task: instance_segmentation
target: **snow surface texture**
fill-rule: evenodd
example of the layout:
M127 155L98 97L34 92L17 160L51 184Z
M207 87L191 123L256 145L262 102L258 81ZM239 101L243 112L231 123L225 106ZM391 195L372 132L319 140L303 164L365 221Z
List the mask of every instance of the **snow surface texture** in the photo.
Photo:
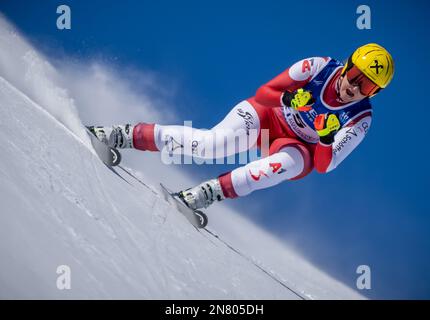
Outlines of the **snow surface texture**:
M52 298L56 299L85 298L179 299L361 299L361 295L318 270L290 248L223 204L215 204L208 212L210 219L209 231L195 229L158 194L157 185L160 180L173 188L193 185L196 181L180 172L180 168L160 164L156 154L126 152L125 157L140 157L129 170L139 178L141 183L118 167L116 173L104 166L96 156L82 127L78 114L87 119L98 112L88 109L92 96L80 86L91 79L91 75L70 84L70 79L78 80L81 75L77 70L66 84L56 70L0 17L0 143L2 150L0 161L0 198L1 202L0 229L0 298ZM56 271L61 264L71 268L71 290L59 290L56 285L58 275ZM110 95L108 101L123 96L136 111L140 108L134 95L125 95L126 87L120 87L121 94ZM109 79L101 76L109 74L96 68L94 86L104 86ZM100 100L106 99L107 92L92 86L93 94ZM147 102L144 115L154 118L160 117ZM75 107L78 103L88 108ZM76 101L69 97L69 91Z

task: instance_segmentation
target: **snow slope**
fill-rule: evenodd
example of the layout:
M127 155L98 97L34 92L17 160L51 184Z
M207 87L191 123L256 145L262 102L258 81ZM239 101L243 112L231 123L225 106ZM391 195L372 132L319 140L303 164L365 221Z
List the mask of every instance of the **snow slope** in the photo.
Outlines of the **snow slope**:
M41 107L0 77L0 143L2 150L0 161L0 197L1 201L0 230L0 298L146 298L261 299L336 298L361 298L358 294L320 272L269 235L227 209L219 210L212 228L234 247L239 249L242 255L235 252L218 239L204 231L198 232L152 189L147 188L120 170L123 179L105 167L94 154L87 141L82 141ZM72 290L58 290L56 286L56 270L59 265L69 265L72 273ZM234 231L239 224L240 234ZM293 293L287 286L299 294ZM262 271L256 264L267 271Z

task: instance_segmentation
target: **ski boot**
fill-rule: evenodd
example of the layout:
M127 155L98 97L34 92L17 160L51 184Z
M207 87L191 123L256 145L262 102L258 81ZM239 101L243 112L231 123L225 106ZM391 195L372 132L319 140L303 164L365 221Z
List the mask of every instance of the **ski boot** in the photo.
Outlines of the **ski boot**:
M194 211L198 210L202 208L206 208L210 205L215 201L221 201L225 199L225 197L222 191L221 186L218 179L213 179L204 182L193 188L182 191L178 193L179 198L191 209Z
M183 214L191 224L198 228L205 228L208 223L208 217L199 209L206 208L215 201L221 201L226 198L223 193L218 179L212 179L201 184L193 188L177 192L173 192L161 183L160 186L166 200L175 206L177 210Z
M91 126L87 127L100 141L113 148L116 149L133 148L133 126L129 124L124 125L120 125L108 126L105 127L101 126Z
M183 205L177 206L178 210L183 213L194 226L198 228L205 228L208 222L208 218L206 214L201 211L202 208L206 208L215 201L221 201L225 199L225 197L223 193L218 179L213 179L202 183L196 187L174 193L170 192L162 185L163 189L169 193L173 198L182 203ZM182 206L187 210L181 209Z

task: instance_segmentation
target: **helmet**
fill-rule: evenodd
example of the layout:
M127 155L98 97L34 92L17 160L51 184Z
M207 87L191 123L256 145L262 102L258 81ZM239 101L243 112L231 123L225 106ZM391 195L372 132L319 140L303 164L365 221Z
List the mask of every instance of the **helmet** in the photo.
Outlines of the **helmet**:
M355 65L363 74L381 88L386 88L394 76L394 62L392 57L386 49L375 43L371 43L360 47L349 57L348 61L342 71L342 75Z

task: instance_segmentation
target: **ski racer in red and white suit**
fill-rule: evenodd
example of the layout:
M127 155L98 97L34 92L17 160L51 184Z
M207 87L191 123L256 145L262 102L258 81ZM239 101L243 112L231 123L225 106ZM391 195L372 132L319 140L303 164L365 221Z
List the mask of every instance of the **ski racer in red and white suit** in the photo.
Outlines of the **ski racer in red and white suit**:
M294 180L302 178L311 172L314 167L318 173L326 173L337 167L361 142L370 128L372 113L369 98L361 94L358 88L350 85L345 77L340 76L344 64L331 58L315 57L301 60L258 89L255 95L237 104L219 124L210 130L194 129L185 129L181 126L168 126L141 123L133 127L133 147L142 150L161 151L167 148L170 154L186 154L203 158L213 158L216 151L223 150L225 156L244 151L256 144L261 145L261 134L255 135L249 134L250 129L261 133L264 128L268 130L270 147L268 156L249 163L220 176L210 188L211 193L219 185L222 192L221 199L244 196L255 190L269 187L286 180ZM335 113L341 124L331 143L324 143L316 131L314 124L317 115ZM306 110L297 110L283 103L284 92L293 92L300 88L310 92L315 102ZM246 137L246 143L236 144L236 148L225 150L227 141L234 138L233 130L237 135ZM213 137L217 129L225 139L217 139L215 145Z
M177 193L186 205L194 210L207 207L215 201L249 195L252 191L273 186L283 181L303 178L315 168L319 173L326 173L337 167L363 140L371 125L372 111L369 98L388 86L394 76L394 61L390 53L379 44L369 43L356 49L344 65L337 60L325 57L314 57L301 60L258 89L255 95L237 104L222 121L210 130L181 126L140 123L134 126L128 124L109 127L93 127L94 132L100 140L115 148L135 148L140 150L159 151L169 159L176 156L188 156L194 159L212 160L231 156L246 151L252 151L256 145L261 148L263 158L250 162L218 177Z

